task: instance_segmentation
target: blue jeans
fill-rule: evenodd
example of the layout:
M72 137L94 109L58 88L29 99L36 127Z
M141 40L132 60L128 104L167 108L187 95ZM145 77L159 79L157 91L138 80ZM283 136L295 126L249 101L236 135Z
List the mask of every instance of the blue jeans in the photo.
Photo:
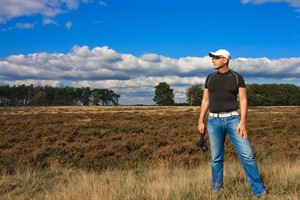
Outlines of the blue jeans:
M244 169L246 176L249 181L251 185L252 190L255 196L259 196L267 192L266 191L261 180L257 164L252 152L249 140L240 137L240 134L236 134L236 128L240 121L240 116L233 116L224 118L220 118L208 116L208 121L207 127L208 131L211 153L212 182L212 188L214 192L219 192L222 186L223 182L223 171L224 149L224 145L226 134L227 133L240 159Z

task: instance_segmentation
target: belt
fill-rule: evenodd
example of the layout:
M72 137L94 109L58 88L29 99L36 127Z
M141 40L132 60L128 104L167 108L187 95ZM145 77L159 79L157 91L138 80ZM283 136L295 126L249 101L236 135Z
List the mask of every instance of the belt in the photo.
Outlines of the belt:
M237 111L232 111L230 112L213 113L209 113L209 116L214 117L220 118L224 118L232 116L239 116L239 112Z

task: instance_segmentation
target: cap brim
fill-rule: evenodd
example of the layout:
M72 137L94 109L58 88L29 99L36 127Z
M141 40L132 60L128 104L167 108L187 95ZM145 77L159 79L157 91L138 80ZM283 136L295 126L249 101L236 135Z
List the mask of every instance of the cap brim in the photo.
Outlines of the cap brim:
M208 56L209 55L211 57L217 56L212 52L209 52Z
M213 52L209 52L208 56L209 55L211 57L221 56L229 60L230 58L231 60L231 56L228 57L223 55L217 54L216 54Z

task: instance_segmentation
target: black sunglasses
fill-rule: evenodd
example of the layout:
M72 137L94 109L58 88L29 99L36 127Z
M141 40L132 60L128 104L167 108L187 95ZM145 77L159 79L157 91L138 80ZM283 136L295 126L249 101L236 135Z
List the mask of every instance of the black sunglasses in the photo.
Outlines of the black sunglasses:
M212 57L212 60L216 60L215 59L217 60L221 58L225 58L226 57L219 56L216 56Z

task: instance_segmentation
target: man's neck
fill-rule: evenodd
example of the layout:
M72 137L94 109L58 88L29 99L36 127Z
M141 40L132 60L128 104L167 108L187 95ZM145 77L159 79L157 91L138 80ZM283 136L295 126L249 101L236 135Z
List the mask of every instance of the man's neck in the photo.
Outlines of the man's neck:
M218 72L223 74L224 73L228 72L229 71L229 67L228 66L224 66L224 67L218 69Z

